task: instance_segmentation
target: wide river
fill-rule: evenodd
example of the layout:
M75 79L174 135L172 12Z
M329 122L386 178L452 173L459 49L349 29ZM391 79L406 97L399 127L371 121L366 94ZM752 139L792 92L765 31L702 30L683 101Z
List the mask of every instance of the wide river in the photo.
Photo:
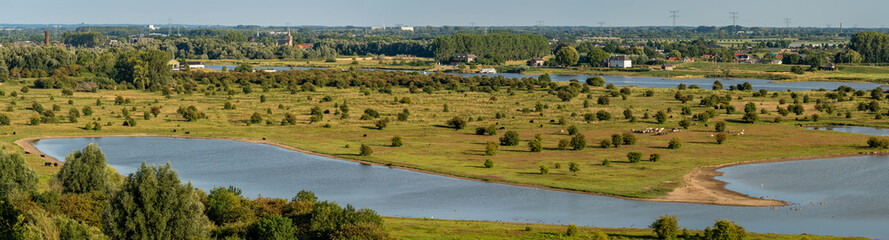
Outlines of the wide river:
M717 219L731 219L753 232L798 234L802 233L839 236L861 236L889 239L889 164L889 156L865 156L833 159L746 165L720 169L726 174L718 179L729 182L727 188L753 196L788 201L793 205L782 207L738 207L674 203L637 201L458 179L378 166L370 166L312 155L268 145L225 140L148 137L103 137L94 138L44 139L34 145L41 151L59 160L90 143L97 143L106 154L108 163L124 174L132 173L143 162L159 165L170 162L181 178L205 190L218 186L235 186L242 189L245 196L291 198L300 190L311 190L321 199L375 210L382 215L408 217L523 222L555 224L575 223L582 226L646 228L658 215L669 214L678 215L680 226L701 230Z
M696 85L705 89L711 89L714 82L718 80L723 84L726 90L732 85L742 84L746 82L750 83L754 90L765 89L771 91L784 91L788 90L798 91L817 90L823 88L827 90L834 90L843 85L851 87L857 90L870 90L881 86L884 84L872 83L832 82L777 82L769 80L753 79L700 78L696 79L668 79L656 77L610 76L592 75L559 75L551 74L550 77L552 81L569 81L573 79L583 82L589 77L599 76L604 78L606 83L610 83L616 86L636 86L644 88L676 88L679 84ZM503 76L508 78L537 77L540 75L526 75L514 73L481 74L473 73L469 74L461 73L446 73L448 74L466 76L464 77L480 76L484 75L489 76ZM206 65L205 67L216 70L221 70L224 66L230 70L236 67L235 65ZM273 69L278 71L291 70L291 67L253 67L256 69L264 68L269 69ZM294 67L295 70L301 70L314 69L308 67ZM402 71L415 72L411 70L385 70L388 71Z

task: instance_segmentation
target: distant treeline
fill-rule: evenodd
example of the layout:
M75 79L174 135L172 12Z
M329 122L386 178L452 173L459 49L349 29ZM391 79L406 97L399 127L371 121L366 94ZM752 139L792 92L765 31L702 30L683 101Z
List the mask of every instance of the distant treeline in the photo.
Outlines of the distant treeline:
M851 44L850 48L860 53L862 62L871 63L884 63L889 62L889 34L873 32L858 32L860 33L853 34L851 38Z
M384 55L388 56L403 55L411 55L419 57L434 57L432 46L429 41L404 40L402 41L375 41L371 42L341 41L327 41L322 43L322 46L329 46L335 50L339 55Z
M433 43L434 55L436 60L443 61L449 60L455 56L461 54L474 54L480 57L484 57L488 55L497 55L507 60L515 60L526 59L543 56L549 54L550 50L549 41L542 36L533 34L513 34L499 33L497 34L474 35L466 34L458 34L450 36L443 36L435 39Z

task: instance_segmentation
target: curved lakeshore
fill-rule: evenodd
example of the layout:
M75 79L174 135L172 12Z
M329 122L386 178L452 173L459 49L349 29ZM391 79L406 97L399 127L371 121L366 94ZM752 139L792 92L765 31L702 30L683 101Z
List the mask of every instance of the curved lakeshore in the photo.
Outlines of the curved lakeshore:
M557 191L609 197L638 201L688 203L713 205L751 207L784 206L789 204L779 200L757 198L726 189L726 182L714 178L723 174L718 169L734 166L765 163L835 158L863 155L861 153L839 154L755 160L700 167L692 170L684 176L684 186L675 189L663 197L650 199L629 197L545 186L476 178L455 175L402 166L385 164L368 161L347 158L300 149L275 141L264 139L253 139L233 137L212 137L148 134L128 134L126 135L96 135L74 136L54 136L23 138L14 142L27 152L40 154L45 161L63 164L65 163L42 152L34 146L34 142L45 139L91 138L112 137L151 137L226 140L269 145L285 149L327 158L359 163L361 164L381 166L458 179L486 182ZM876 152L871 154L889 154L889 152Z

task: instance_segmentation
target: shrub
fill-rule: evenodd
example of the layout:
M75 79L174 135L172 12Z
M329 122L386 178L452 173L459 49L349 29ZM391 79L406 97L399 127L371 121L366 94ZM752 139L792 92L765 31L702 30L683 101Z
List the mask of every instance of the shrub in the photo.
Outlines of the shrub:
M514 146L518 145L519 140L519 136L517 132L513 131L507 131L500 139L500 144L506 146Z
M492 156L496 155L497 149L498 151L499 146L497 143L493 142L488 142L486 143L485 154L487 156Z
M745 113L742 119L744 122L749 123L755 123L759 118L758 119L758 114L755 112L747 112L749 113Z
M642 153L640 152L629 152L627 155L627 157L630 163L637 163L641 161Z
M541 141L537 139L532 139L534 140L529 141L529 151L532 152L541 152L542 150L542 145Z
M682 145L682 141L680 138L676 137L675 137L673 138L672 138L668 145L668 149L679 149Z
M263 118L261 114L257 112L254 112L249 119L249 123L253 124L257 124L262 122L263 120Z
M574 125L572 125L567 128L567 131L569 135L573 135L577 133L578 131L577 127Z
M486 159L484 163L484 167L487 168L493 168L494 166L494 161L493 163L492 159Z
M726 139L727 141L728 135L725 133L721 132L717 134L716 135L715 137L717 144L723 144Z
M745 230L741 225L737 225L733 222L724 219L722 220L718 220L714 223L713 228L708 227L705 231L704 234L705 239L722 240L740 240L745 238L746 234Z
M610 148L614 145L612 145L612 141L608 139L605 139L600 142L600 147L603 148Z
M259 220L249 225L248 230L246 235L248 239L269 239L292 240L296 239L297 228L293 224L292 220L281 216L277 214L272 214L266 216Z
M576 176L576 171L577 173L580 169L580 164L576 162L569 162L569 171L575 174Z
M401 147L403 144L402 139L401 137L396 135L397 136L393 136L391 140L391 146L394 147Z
M547 174L549 173L549 169L548 166L544 165L540 165L539 168L540 174L543 175Z
M387 128L389 121L390 123L390 119L388 117L383 119L377 120L375 123L375 127L379 130L383 130L386 126Z
M585 148L586 144L585 136L582 134L578 133L570 140L570 144L573 150L582 150Z
M654 162L656 162L660 160L661 156L659 153L652 153L651 155L650 153L649 161Z
M610 99L606 96L600 96L599 98L598 96L597 103L600 105L609 105L610 103Z
M455 130L459 130L465 128L466 124L466 121L461 118L462 117L456 116L446 122L448 126L449 126L455 129Z
M618 134L613 134L611 137L611 141L613 146L616 148L618 148L622 143L623 145L623 140L622 135Z
M610 166L610 161L608 159L604 159L601 164L601 165L606 166Z
M624 146L625 145L635 145L637 141L637 139L634 134L630 133L624 133L622 136Z
M0 114L0 125L10 125L11 123L11 121L8 115L4 114Z
M181 114L183 118L184 118L188 121L196 121L201 118L205 117L204 113L201 113L195 106L191 106L185 107L180 106L178 110L177 109L177 113Z
M604 78L597 76L595 77L590 77L586 79L586 83L591 86L598 87L599 87L603 86L605 82L604 79Z
M724 132L726 128L726 123L721 121L719 122L717 122L715 126L715 130L718 132Z
M570 223L568 226L566 233L566 236L574 236L578 234L578 231L577 227L574 223Z
M684 119L679 121L679 125L685 129L688 129L691 124L690 120Z
M676 239L678 231L678 221L676 216L666 215L662 215L648 227L652 228L655 233L659 239Z
M596 113L596 118L601 121L605 121L610 120L612 119L612 115L608 112L603 110L601 110Z
M558 143L558 148L565 149L570 145L570 139L561 139Z
M667 116L665 112L663 111L658 111L655 116L655 120L656 119L658 124L662 124L666 122L667 118Z
M360 147L360 151L359 156L370 156L372 153L373 155L373 149L368 145L362 144Z
M883 138L871 137L867 140L868 147L873 148L889 148L889 140Z

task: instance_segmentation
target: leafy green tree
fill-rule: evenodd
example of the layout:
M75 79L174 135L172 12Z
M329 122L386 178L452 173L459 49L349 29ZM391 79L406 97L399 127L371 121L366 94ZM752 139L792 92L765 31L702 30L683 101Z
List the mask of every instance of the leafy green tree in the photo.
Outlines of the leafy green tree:
M0 238L5 239L31 239L32 236L27 227L21 212L14 206L9 201L6 196L0 196Z
M182 117L186 119L186 121L192 122L205 117L204 113L200 112L195 106L191 106L185 107L180 106L176 113L178 113L182 115Z
M682 141L680 138L676 137L675 137L673 138L672 138L668 145L668 149L679 149L682 145Z
M36 173L26 163L23 156L17 153L11 154L0 152L0 197L4 197L14 192L28 193L36 190L38 181Z
M549 170L548 166L542 164L542 165L539 166L540 173L541 175L545 175L549 173Z
M679 121L679 126L683 127L684 129L688 129L690 127L691 123L688 119L684 119Z
M122 185L120 190L112 195L103 214L103 229L106 235L113 239L194 239L208 237L209 220L204 214L204 206L200 201L197 193L190 183L183 185L169 163L159 167L149 166L144 163L133 173L128 176L128 180Z
M403 145L402 138L402 137L395 135L397 136L393 136L391 140L391 146L394 147L401 147Z
M234 188L230 188L216 187L211 190L205 202L206 204L206 214L209 220L218 225L228 224L237 222L249 217L252 213L248 201L240 196L240 191L233 191Z
M594 76L596 77L590 77L586 79L586 83L591 86L598 87L604 86L605 82L604 78L603 78L599 76Z
M570 143L571 146L573 150L583 150L586 146L586 140L584 135L580 133L578 133L571 138Z
M603 50L599 48L593 48L587 53L587 57L589 60L590 65L596 67L601 67L605 66L605 60L607 60L610 56L608 53Z
M654 162L656 162L660 160L661 156L659 153L654 153L650 154L650 156L649 161Z
M569 162L569 171L575 174L576 176L576 172L580 171L580 164L576 162Z
M363 144L360 147L359 157L360 156L370 156L372 153L373 155L373 150L369 145Z
M568 46L564 46L559 49L555 54L555 60L559 65L566 66L571 66L576 64L579 58L578 52L574 47Z
M678 231L678 221L676 216L668 215L662 215L649 226L655 233L659 239L676 239Z
M109 190L113 187L109 179L105 155L96 144L89 144L81 151L75 151L65 157L65 163L60 170L56 177L61 184L63 193L85 193L95 191L105 192Z
M514 146L518 145L519 141L520 141L518 133L514 131L507 131L500 139L500 144L504 146Z
M622 136L624 146L625 145L635 145L637 141L636 136L631 133L624 133Z
M570 223L566 231L566 236L574 236L578 234L578 230L577 227L574 223Z
M722 90L723 88L723 84L718 80L717 80L713 83L712 90Z
M494 166L494 161L493 163L492 159L486 159L484 163L484 167L487 168L493 168Z
M640 152L629 152L627 155L628 161L631 163L636 163L640 162L642 157L642 153Z
M462 117L456 116L446 122L448 126L449 126L455 129L455 130L459 130L465 128L466 124L466 121L461 118Z
M719 132L715 137L717 144L722 144L727 140L728 136L728 135L722 132Z
M663 111L658 111L655 115L655 119L656 119L658 124L662 124L666 122L667 118L667 114Z
M722 121L715 123L715 130L718 132L724 132L726 128L726 123Z
M567 128L567 131L569 135L573 135L578 133L578 128L574 125L572 125Z
M541 152L542 150L542 145L541 141L537 139L532 139L534 140L529 141L529 151L532 152Z
M705 231L704 234L705 239L710 240L740 240L746 238L746 233L745 229L741 226L734 223L734 222L723 219L724 220L718 220L714 223L713 228L708 227Z
M277 214L272 214L267 216L266 216L250 225L247 234L247 239L266 240L296 240L297 229L293 224L292 220Z
M499 145L495 142L487 142L486 144L485 151L485 155L488 156L492 156L496 155Z
M257 112L254 112L249 119L249 123L254 124L258 124L262 122L263 120L263 118L261 114Z

